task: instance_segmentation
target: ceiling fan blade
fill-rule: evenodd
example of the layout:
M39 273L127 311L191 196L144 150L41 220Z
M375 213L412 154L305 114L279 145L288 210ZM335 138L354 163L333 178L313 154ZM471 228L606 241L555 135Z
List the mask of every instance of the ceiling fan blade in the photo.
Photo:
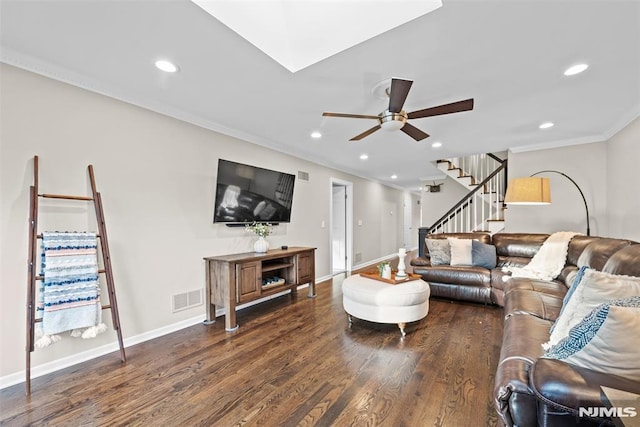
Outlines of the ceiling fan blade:
M406 124L401 128L402 131L417 141L420 141L424 139L429 137L429 134L426 133L412 125L408 123L404 123Z
M412 112L407 114L408 119L422 118L460 112L465 111L472 110L474 105L474 99L469 99L461 101L429 108Z
M381 128L381 126L379 125L377 125L372 128L350 139L350 141L357 141L362 139L367 136L368 136Z
M410 89L412 85L413 81L408 80L396 79L392 79L389 96L389 111L396 113L401 111Z
M355 114L339 113L323 112L323 116L327 117L331 117L352 118L358 118L375 119L379 119L379 116L371 115L361 115Z

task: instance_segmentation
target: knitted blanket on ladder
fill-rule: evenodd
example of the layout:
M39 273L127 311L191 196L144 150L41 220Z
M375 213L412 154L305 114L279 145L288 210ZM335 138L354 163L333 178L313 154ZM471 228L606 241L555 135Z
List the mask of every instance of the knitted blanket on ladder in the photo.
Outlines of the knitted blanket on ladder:
M36 343L37 347L43 347L60 339L55 334L71 330L72 336L93 337L107 329L101 321L100 289L98 279L97 246L97 238L95 233L75 232L43 232L41 270L43 277L39 287L37 311L37 317L42 319L41 335Z

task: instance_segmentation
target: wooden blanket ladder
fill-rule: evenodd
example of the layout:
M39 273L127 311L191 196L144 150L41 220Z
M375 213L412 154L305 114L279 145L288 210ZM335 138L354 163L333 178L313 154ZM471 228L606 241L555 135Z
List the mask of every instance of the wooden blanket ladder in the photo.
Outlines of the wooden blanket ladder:
M38 189L38 156L34 156L33 164L34 176L34 183L30 188L29 239L28 272L26 357L26 393L28 397L31 392L31 354L34 350L35 332L35 324L42 321L36 318L36 281L45 279L36 273L37 240L42 238L42 234L38 234L38 198L46 198L93 202L95 210L98 231L97 235L102 253L103 269L98 270L98 274L105 274L109 304L103 305L102 309L110 309L114 329L117 333L121 360L124 364L126 358L118 312L112 268L101 196L96 188L93 167L90 163L88 171L92 193L92 197L84 196L74 196L51 194L39 194Z

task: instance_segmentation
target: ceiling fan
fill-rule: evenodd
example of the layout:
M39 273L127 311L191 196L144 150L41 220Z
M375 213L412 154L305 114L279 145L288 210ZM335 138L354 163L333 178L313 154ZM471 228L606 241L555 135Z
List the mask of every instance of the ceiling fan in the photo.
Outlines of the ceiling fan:
M390 88L385 91L389 98L389 105L386 110L377 115L365 115L325 112L321 115L328 117L359 118L378 120L378 124L370 129L350 139L350 141L358 141L382 128L386 130L397 130L399 129L417 141L420 141L430 136L406 121L410 119L415 119L472 110L474 104L474 100L470 99L428 108L408 113L402 109L413 81L401 79L392 78Z

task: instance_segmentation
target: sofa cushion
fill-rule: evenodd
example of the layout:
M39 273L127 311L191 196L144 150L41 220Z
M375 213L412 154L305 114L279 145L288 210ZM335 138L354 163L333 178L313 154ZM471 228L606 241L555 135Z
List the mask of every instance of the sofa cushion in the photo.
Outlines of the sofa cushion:
M553 327L549 341L546 345L547 349L559 343L561 339L567 336L571 328L577 324L596 307L611 300L636 296L640 295L640 277L614 275L597 271L592 269L586 269L573 294L566 304L565 308Z
M572 364L600 372L621 376L640 381L640 367L637 346L629 343L640 343L640 296L616 300L600 305L571 329L568 336L563 339L542 357L559 359Z
M426 268L414 267L414 273L421 275L423 280L430 282L447 283L471 287L490 287L490 270L481 267L465 266L450 266L440 265Z
M498 233L493 236L493 242L498 256L532 258L538 251L550 234L511 233Z
M537 413L537 400L529 385L529 373L533 364L543 353L541 343L545 342L548 338L551 322L534 316L520 314L516 314L506 319L504 323L503 340L494 385L495 404L504 422L508 425L514 425L529 426L536 425Z
M607 273L619 275L640 276L640 244L633 242L633 244L623 248L613 254L607 261L602 271Z
M579 257L587 246L591 243L596 240L601 239L601 237L593 236L579 235L575 235L571 240L569 244L567 256L567 265L577 266Z
M563 296L552 295L525 289L513 289L508 292L508 296L505 300L504 312L506 317L516 314L525 314L534 316L543 319L551 321L555 321L558 317L562 307ZM529 279L511 279L514 280L525 281Z
M539 406L543 413L539 412L538 425L542 426L563 425L577 425L578 407L599 407L603 406L601 385L622 390L637 390L638 384L629 379L602 373L567 363L556 359L541 358L531 367L530 380L530 385L536 396L540 399ZM549 418L558 416L563 413L574 415L562 423L558 423L555 417L556 424L545 418L545 412L549 412ZM608 417L591 421L593 426L614 425Z
M587 266L599 271L601 271L610 257L615 253L624 247L629 246L632 242L628 240L608 238L599 238L588 244L582 252L576 264L578 267Z
M506 281L503 281L502 287L506 293L515 290L521 290L534 291L540 293L557 297L564 298L568 289L565 284L558 281L546 281L533 279L519 278L512 278ZM493 284L493 276L492 278L492 286Z

